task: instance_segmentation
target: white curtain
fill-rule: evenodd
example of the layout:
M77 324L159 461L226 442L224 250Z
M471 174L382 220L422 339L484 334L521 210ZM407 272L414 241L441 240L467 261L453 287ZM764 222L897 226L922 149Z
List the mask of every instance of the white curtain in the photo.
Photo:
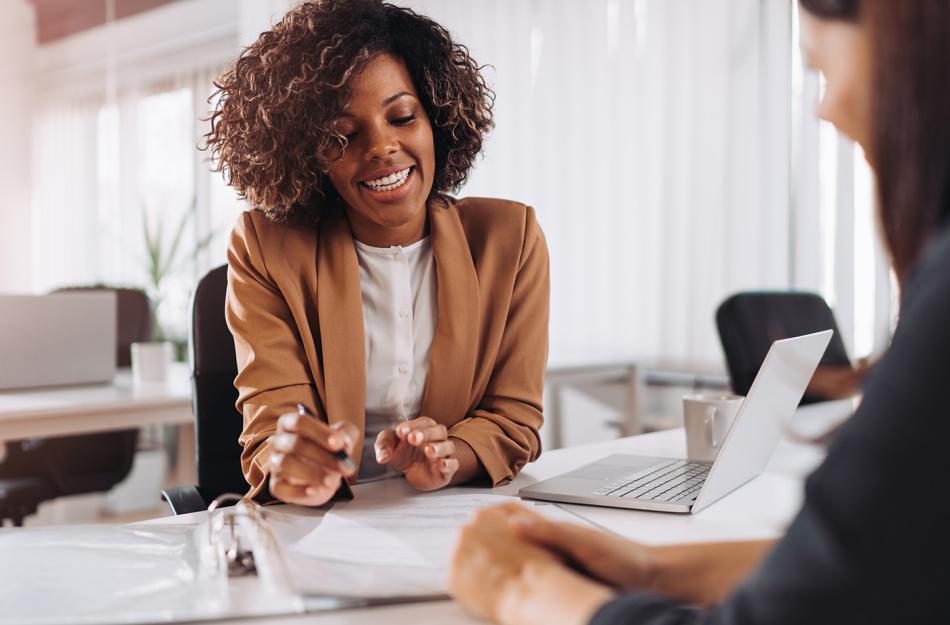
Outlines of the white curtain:
M33 291L42 292L62 286L102 283L146 288L160 306L158 312L163 331L169 338L183 340L187 334L189 297L196 280L207 268L224 262L227 233L242 205L216 174L210 173L206 153L196 150L207 124L199 118L206 116L212 80L221 70L220 66L178 75L146 85L134 85L106 96L106 88L77 99L50 97L34 117L33 161ZM158 285L151 276L145 226L150 239L168 265ZM183 231L175 255L171 254L178 228Z
M551 365L628 360L668 363L674 367L722 366L713 317L718 302L736 290L757 288L818 290L834 305L847 344L859 356L886 345L893 308L889 274L873 229L873 197L869 175L853 147L813 118L820 81L802 70L794 27L794 2L786 0L402 0L448 27L481 64L497 95L495 128L463 194L512 198L535 205L550 246L552 268ZM34 123L33 210L34 290L98 281L144 285L142 208L170 232L194 199L198 209L183 246L186 250L211 232L217 235L209 247L163 282L169 333L184 336L189 289L200 272L224 261L225 236L242 205L208 168L205 154L194 149L204 131L211 81L221 64L195 70L195 55L178 49L175 59L190 59L186 67L162 72L161 59L151 61L146 81L120 82L107 98L100 79L84 84L78 95L48 92Z
M551 364L636 360L669 361L678 366L721 362L713 316L716 305L728 294L743 288L789 287L789 122L790 12L788 2L757 0L419 0L405 3L440 21L484 63L497 96L495 129L463 195L503 196L535 205L551 251L552 285Z

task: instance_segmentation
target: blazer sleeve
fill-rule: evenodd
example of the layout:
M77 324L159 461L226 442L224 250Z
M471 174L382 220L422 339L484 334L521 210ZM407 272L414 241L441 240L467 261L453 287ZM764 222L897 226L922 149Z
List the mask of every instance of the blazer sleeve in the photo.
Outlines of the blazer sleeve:
M314 410L320 407L298 331L290 309L280 290L268 272L257 229L250 213L243 213L232 231L228 252L228 285L226 301L226 320L234 337L238 371L235 384L239 392L236 408L243 414L243 431L239 441L243 447L241 462L243 472L250 486L248 496L257 496L265 489L269 473L269 458L268 437L276 431L276 421L280 415L296 411L296 402L303 402Z
M513 479L525 464L536 459L541 451L539 431L543 422L542 398L548 350L549 296L550 287L548 252L543 234L536 220L533 209L528 206L526 216L525 235L505 326L494 367L485 392L476 409L467 418L449 428L449 435L464 441L472 448L495 486Z

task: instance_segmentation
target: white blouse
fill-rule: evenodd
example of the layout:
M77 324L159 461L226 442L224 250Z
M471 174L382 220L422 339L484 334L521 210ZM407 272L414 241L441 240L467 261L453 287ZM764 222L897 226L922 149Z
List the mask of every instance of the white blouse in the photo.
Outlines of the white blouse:
M374 445L377 435L384 429L419 416L429 364L429 355L437 320L437 292L434 261L429 236L406 247L377 248L355 241L360 275L364 324L366 376L365 436L359 481L388 477L396 473L376 463Z

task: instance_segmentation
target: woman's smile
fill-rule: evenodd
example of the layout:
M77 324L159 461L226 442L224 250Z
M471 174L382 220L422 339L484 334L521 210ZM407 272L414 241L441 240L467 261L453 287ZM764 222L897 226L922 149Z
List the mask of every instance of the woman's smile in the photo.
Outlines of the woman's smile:
M409 166L400 169L396 168L388 168L384 171L379 171L372 173L370 178L362 180L357 183L368 198L375 202L394 203L403 200L412 190L412 186L417 179L416 166Z

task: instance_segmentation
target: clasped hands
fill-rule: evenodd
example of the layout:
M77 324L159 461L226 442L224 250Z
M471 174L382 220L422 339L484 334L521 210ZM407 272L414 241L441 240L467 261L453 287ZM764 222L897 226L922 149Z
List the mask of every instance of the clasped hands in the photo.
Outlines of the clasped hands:
M330 500L340 487L343 479L354 475L335 454L342 450L352 458L358 451L355 447L359 433L352 423L338 423L330 426L318 419L292 413L281 416L277 423L277 431L267 440L272 451L269 459L270 477L269 488L273 496L287 503L311 506L321 505ZM403 473L407 481L418 490L427 491L441 488L449 484L461 465L456 457L456 442L448 437L447 428L428 417L420 417L381 432L375 442L376 460Z

